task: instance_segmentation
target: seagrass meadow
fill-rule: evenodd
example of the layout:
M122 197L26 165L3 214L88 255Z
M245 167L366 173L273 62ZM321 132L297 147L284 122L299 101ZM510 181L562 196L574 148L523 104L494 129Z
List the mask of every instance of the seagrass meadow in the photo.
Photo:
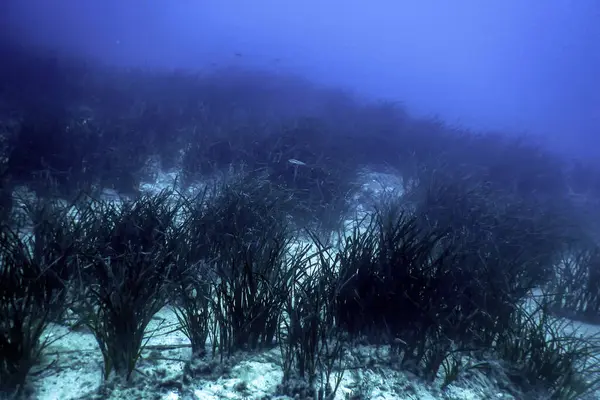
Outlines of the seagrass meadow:
M197 72L162 72L113 68L90 60L55 56L3 45L0 73L0 398L5 399L492 399L600 399L600 169L591 163L563 158L532 138L493 132L472 132L437 120L414 117L395 104L362 100L334 88L323 88L299 78L257 70L225 69Z

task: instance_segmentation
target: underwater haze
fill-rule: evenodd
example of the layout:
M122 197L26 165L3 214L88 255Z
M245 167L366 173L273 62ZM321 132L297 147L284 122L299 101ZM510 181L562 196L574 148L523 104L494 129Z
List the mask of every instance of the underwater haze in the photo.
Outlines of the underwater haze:
M414 1L134 0L0 0L0 400L372 400L600 400L600 78L600 2L593 0Z
M536 135L557 149L570 151L571 156L600 156L597 136L600 131L600 3L594 0L504 1L370 1L289 1L261 0L249 2L228 0L214 1L135 1L21 0L3 2L3 24L11 40L49 46L86 56L93 56L114 64L162 68L191 69L218 65L269 68L291 72L328 85L340 85L357 93L401 102L414 114L441 117L446 122L477 130L500 130L507 133Z

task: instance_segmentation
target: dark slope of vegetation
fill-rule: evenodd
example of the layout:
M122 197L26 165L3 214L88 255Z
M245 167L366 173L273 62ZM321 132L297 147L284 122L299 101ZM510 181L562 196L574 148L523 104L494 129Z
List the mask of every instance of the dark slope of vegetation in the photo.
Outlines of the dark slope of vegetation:
M172 305L194 352L180 383L172 386L184 394L194 380L196 360L207 356L223 360L238 351L280 347L284 376L278 393L305 398L331 398L346 365L346 353L358 342L389 347L389 361L445 388L477 367L499 377L520 397L546 392L552 399L575 399L598 388L597 361L600 351L597 340L564 333L556 314L596 323L600 318L600 255L598 237L600 174L593 166L563 160L529 139L461 131L437 121L416 119L390 103L365 103L337 91L316 88L301 80L264 73L230 70L199 74L117 70L84 61L3 47L0 78L0 392L25 397L29 373L39 363L48 344L42 333L50 323L65 323L67 312L95 335L104 358L104 376L131 380L145 343L145 330L152 316L165 305ZM354 214L352 198L360 189L356 175L365 169L391 171L402 178L403 186L368 205L366 214ZM159 170L178 170L178 184L157 194L140 193L140 182L154 178ZM107 187L127 196L119 204L99 196ZM20 199L24 186L36 196ZM343 220L350 228L341 233Z

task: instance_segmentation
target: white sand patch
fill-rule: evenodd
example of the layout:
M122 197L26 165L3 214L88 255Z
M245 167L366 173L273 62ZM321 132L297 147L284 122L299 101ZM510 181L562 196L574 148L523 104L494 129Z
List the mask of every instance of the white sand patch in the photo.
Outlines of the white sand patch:
M46 362L47 368L39 375L31 379L35 398L41 400L107 399L112 400L141 398L168 400L193 399L247 399L286 398L273 396L283 376L279 349L238 355L235 360L225 361L223 365L209 356L194 363L192 378L185 378L186 361L190 359L191 353L187 338L177 329L177 319L170 308L165 308L158 313L148 328L148 332L157 331L153 333L138 365L139 372L130 385L102 391L102 357L92 334L83 330L71 332L65 327L53 325L49 333L58 339L48 348ZM442 399L455 400L514 399L498 389L483 376L478 376L470 381L461 381L442 391L436 384L426 385L412 374L398 370L391 365L385 365L385 352L372 346L361 346L351 350L348 364L335 399L428 400ZM370 360L358 368L357 361Z

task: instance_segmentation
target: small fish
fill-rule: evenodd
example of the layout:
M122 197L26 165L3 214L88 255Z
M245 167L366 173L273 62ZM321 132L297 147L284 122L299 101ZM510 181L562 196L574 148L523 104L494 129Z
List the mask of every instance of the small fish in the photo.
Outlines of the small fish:
M288 163L299 166L306 166L306 163L303 162L299 160L295 159L290 159L289 158Z

